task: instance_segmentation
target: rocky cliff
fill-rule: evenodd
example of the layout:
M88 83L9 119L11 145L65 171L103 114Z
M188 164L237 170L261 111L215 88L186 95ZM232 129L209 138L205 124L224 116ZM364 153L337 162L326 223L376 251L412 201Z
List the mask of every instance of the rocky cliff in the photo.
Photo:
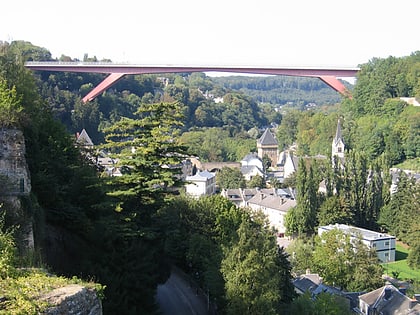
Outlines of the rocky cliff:
M27 200L31 190L30 176L26 161L25 155L26 151L25 146L25 140L22 131L15 129L0 129L0 202L2 209L6 211L6 218L11 224L19 227L17 243L19 248L34 249L34 240L32 220L32 215L27 210L23 204L23 200Z

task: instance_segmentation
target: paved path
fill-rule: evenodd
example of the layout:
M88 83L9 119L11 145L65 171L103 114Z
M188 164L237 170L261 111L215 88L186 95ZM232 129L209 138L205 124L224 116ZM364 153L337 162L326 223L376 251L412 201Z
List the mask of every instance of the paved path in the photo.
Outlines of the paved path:
M170 277L165 284L158 286L156 299L160 307L160 309L163 315L205 315L209 314L207 307L207 302L206 298L198 288L191 286L185 275L180 271L174 269L172 272Z

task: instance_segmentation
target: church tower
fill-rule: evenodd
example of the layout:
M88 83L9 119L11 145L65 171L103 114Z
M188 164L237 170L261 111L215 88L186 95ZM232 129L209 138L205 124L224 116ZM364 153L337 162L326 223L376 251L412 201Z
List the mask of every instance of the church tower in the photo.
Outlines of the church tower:
M274 168L277 164L278 160L278 142L268 128L264 131L263 135L257 140L258 157L262 160L265 155L269 157L271 161L271 164Z
M337 128L335 137L334 138L332 144L332 159L334 159L334 156L337 156L337 158L342 159L344 159L344 153L345 145L342 137L341 128L341 124L339 119L338 121Z

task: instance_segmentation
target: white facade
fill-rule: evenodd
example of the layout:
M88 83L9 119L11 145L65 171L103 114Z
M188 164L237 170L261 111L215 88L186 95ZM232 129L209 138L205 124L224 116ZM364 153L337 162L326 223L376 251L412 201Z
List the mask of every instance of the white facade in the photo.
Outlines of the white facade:
M284 198L280 196L266 194L259 192L254 197L247 201L247 206L252 209L258 211L262 211L267 217L271 227L275 228L279 234L284 235L286 231L285 225L284 224L285 216L290 208L296 206L296 200Z
M198 197L205 195L211 195L215 193L216 189L216 180L215 174L207 171L198 172L193 176L187 176L186 179L187 183L185 187L186 187L186 193L191 196Z
M255 166L262 170L263 170L263 161L259 158L257 154L253 153L251 153L244 157L241 161L241 166Z
M357 237L361 237L363 243L369 247L375 249L378 257L381 262L391 262L395 261L395 256L396 240L395 236L390 235L369 230L346 225L342 224L336 224L334 225L322 226L318 228L318 235L320 235L324 232L332 230L337 229L345 233L350 235L350 237L356 239Z

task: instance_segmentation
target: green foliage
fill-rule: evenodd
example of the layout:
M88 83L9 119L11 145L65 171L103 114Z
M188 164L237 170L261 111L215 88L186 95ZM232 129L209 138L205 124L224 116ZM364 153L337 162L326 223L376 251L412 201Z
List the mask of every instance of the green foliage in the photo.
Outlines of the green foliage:
M311 163L307 169L306 161L302 157L299 162L296 181L297 197L297 205L287 212L285 220L286 233L289 235L296 235L313 234L317 222L317 216L316 211L318 207L318 193L317 195L318 185L314 173L314 167Z
M278 258L279 253L276 248L276 242L274 234L269 230L264 218L254 214L252 218L248 218L243 220L238 230L238 242L231 247L226 249L227 251L224 259L222 263L222 271L226 284L226 294L228 302L227 310L226 314L276 314L281 298L286 292L279 292L282 281L290 281L290 273L285 271L284 275L288 274L289 278L281 277L282 273L278 273L280 268L288 269L286 266L278 264Z
M248 188L265 188L266 186L266 184L264 178L258 175L257 175L253 177L252 176L251 180L246 183L246 184Z
M246 186L246 182L244 177L240 170L236 168L224 167L216 174L216 181L220 189L228 189L245 188Z
M252 151L255 151L256 147L256 141L245 133L239 133L231 136L229 131L221 128L208 128L199 130L184 132L179 139L188 146L191 153L199 157L203 161L210 161L214 162L223 161L239 161L247 154Z
M408 242L415 240L415 235L412 234L418 230L417 222L412 218L419 214L420 208L418 199L419 191L419 185L415 183L414 179L408 177L403 171L399 175L399 181L397 186L397 190L391 197L391 201L381 209L379 220L379 224L392 234L403 241Z
M136 198L145 203L158 201L157 195L164 193L170 187L180 185L180 179L176 176L181 170L172 166L179 165L186 153L186 148L178 143L177 135L182 124L182 116L179 103L157 103L155 104L142 104L136 113L139 117L138 119L123 118L112 126L106 129L106 143L102 147L113 153L123 171L123 176L111 178L109 183L116 188L108 194L123 201ZM117 208L121 207L120 203Z
M317 217L319 225L322 226L332 224L350 224L353 222L352 215L344 198L334 195L335 196L328 197L321 205L318 212Z
M322 233L321 237L317 238L313 256L313 260L315 271L319 273L327 284L336 286L348 291L367 291L375 289L382 285L382 267L378 264L378 259L374 250L370 250L363 243L361 239L351 240L349 235L342 232L337 229Z
M288 310L287 314L317 315L348 315L353 314L351 311L345 298L325 292L320 293L313 299L311 296L310 292L306 292L295 299L291 304Z
M16 257L16 251L14 239L13 234L13 230L5 230L5 212L0 213L0 279L8 279L9 277L14 275L16 271L14 266ZM2 204L0 204L0 211L2 208Z
M290 262L292 267L292 271L296 274L305 274L306 270L310 270L313 266L313 257L314 245L313 240L309 239L297 238L290 243L286 250L290 257Z
M12 87L9 91L6 81L0 77L0 126L3 128L18 127L22 119L23 107L17 95L15 87Z
M273 76L255 77L233 76L212 78L213 81L229 89L238 90L252 97L260 103L269 103L273 105L277 104L280 105L292 103L294 107L310 103L325 104L333 104L340 101L340 95L335 91L331 89L323 82L315 78L290 77L286 76Z
M89 289L95 290L98 297L102 298L104 287L98 284L91 282L85 282L75 277L71 279L49 275L45 271L36 269L29 269L25 270L21 270L15 274L12 278L0 279L0 296L2 296L2 300L0 303L0 314L39 314L45 312L50 305L47 301L43 300L42 296L57 288L63 287L72 284L78 284L84 286Z
M410 250L407 261L408 266L412 268L413 269L420 269L420 242L418 237L419 231L418 229L417 231L417 239L411 244L410 249Z
M0 302L0 314L37 314L45 311L49 304L40 297L56 288L65 286L71 284L79 284L96 291L99 297L103 297L103 287L99 284L91 282L84 282L74 277L70 279L63 277L57 277L38 269L26 269L18 268L17 261L17 253L14 241L13 229L5 230L4 225L4 213L2 213L0 221L0 295L2 298Z

